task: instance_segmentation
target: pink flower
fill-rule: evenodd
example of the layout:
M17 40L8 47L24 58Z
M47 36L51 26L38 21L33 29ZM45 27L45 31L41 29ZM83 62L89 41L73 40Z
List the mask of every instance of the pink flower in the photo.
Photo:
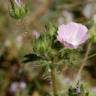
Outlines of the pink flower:
M58 32L57 39L57 40L63 44L66 48L78 48L79 46L80 45L85 42L88 38L87 31L88 33L88 31L87 27L81 24L73 22L69 23L65 25L65 24L60 25L58 29L58 30L57 34Z
M15 3L19 6L21 6L21 0L15 0Z

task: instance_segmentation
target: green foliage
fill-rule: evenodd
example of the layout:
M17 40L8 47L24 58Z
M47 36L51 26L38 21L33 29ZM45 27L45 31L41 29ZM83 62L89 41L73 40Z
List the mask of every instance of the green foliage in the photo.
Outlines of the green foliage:
M89 31L89 39L93 42L91 43L96 43L96 25L95 23Z
M46 27L47 34L49 34L49 36L53 37L52 36L54 37L56 35L57 29L52 23L50 23L44 27Z
M65 64L71 67L76 67L81 64L82 60L82 55L78 50L70 49L63 49L60 54L60 57L59 58L63 59L63 64Z
M47 36L45 35L47 34L43 34L37 39L39 40L35 40L33 43L33 51L39 54L43 54L41 55L47 54L49 48L51 43L50 40L51 39Z
M50 23L46 28L46 32L43 32L38 39L34 40L32 45L33 49L33 52L40 54L42 56L44 56L48 58L52 58L49 56L54 56L55 52L56 51L52 48L53 42L54 44L56 31L57 29L54 27L55 26Z

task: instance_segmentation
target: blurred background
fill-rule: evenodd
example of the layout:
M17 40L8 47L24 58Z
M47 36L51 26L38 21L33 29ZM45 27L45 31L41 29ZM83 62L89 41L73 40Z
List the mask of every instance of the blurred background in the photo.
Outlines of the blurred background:
M23 58L25 54L32 52L32 39L39 35L42 31L43 33L45 29L45 24L46 24L51 21L52 22L57 25L74 21L84 24L89 28L91 27L91 20L94 19L96 20L96 0L24 0L24 3L28 5L28 12L26 16L21 20L17 20L11 17L9 14L10 3L9 0L0 0L0 96L51 96L47 93L50 91L50 80L48 79L40 78L42 73L41 69L36 67L34 63L33 66L31 63L27 65L22 63ZM92 90L96 92L96 86L95 88L96 80L96 58L95 56L92 60L93 63L88 67L84 75L86 81L92 86ZM71 82L71 80L74 76L77 70L73 70L67 68L62 71L62 74L66 77L64 81L63 78L60 74L61 77L59 78L62 82L67 83ZM94 44L93 50L95 50L96 46ZM17 95L19 94L19 89L21 95Z

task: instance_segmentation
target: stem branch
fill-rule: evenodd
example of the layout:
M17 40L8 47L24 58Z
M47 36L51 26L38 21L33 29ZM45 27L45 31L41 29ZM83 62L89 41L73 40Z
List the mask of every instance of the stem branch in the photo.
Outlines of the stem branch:
M81 71L82 71L87 62L88 57L91 47L92 43L91 45L91 42L89 42L85 55L83 61L77 74L77 77L76 79L80 79L78 77L79 76L81 75Z

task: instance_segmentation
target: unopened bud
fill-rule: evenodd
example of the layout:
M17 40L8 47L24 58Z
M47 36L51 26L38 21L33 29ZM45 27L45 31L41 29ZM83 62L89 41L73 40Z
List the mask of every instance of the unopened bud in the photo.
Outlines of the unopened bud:
M22 19L27 13L27 6L24 4L22 4L24 3L20 1L22 0L13 0L15 1L10 0L11 6L10 11L9 9L10 16L16 19Z

